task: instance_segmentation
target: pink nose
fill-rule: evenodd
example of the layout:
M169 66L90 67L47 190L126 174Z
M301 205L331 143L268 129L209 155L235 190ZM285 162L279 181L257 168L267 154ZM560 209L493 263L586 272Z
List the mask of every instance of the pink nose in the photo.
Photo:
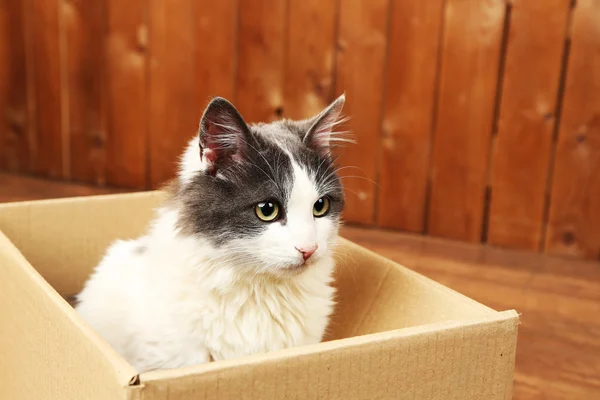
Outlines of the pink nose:
M314 244L316 245L307 246L297 247L295 248L302 254L304 261L308 260L316 251L318 249L318 245Z

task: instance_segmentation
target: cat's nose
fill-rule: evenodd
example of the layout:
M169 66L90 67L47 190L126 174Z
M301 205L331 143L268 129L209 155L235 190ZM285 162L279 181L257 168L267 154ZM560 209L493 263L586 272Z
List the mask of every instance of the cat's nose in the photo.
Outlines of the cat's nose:
M315 245L306 246L294 247L302 254L304 261L308 260L316 251L318 248L318 244L313 244Z

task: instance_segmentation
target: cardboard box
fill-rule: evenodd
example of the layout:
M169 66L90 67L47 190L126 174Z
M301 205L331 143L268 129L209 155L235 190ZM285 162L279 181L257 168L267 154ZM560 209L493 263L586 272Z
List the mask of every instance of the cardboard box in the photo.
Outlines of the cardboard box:
M511 399L518 320L516 311L497 312L393 262L345 240L336 275L339 303L332 321L327 341L320 344L174 370L165 370L139 374L88 326L63 298L77 293L109 244L113 239L134 237L142 232L163 195L158 192L0 204L0 399L80 399L84 400L129 399L416 399Z

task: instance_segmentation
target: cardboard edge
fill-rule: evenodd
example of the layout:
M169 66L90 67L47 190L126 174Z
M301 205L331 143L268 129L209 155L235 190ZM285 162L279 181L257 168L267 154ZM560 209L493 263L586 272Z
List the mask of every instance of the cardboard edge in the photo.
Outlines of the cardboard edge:
M153 197L158 195L163 196L166 194L164 190L145 190L140 191L123 193L114 193L102 194L73 196L69 197L18 201L6 203L0 203L0 209L21 208L30 205L41 205L58 203L65 204L69 204L89 201L92 200L109 200L113 199L118 200L126 198Z
M514 309L498 312L494 312L475 318L464 320L453 320L412 327L336 340L317 344L286 349L275 352L251 355L234 359L214 362L187 367L167 370L159 370L140 373L140 385L156 383L171 379L195 375L216 374L231 368L240 368L272 361L283 361L300 356L332 352L341 349L361 346L367 344L378 343L394 339L398 339L436 332L449 331L466 327L505 326L507 331L514 331L515 341L517 340L518 327L520 323L519 314Z
M481 303L466 296L455 290L445 286L440 283L388 258L382 256L373 251L366 248L350 240L340 236L339 239L340 244L344 246L352 247L366 253L371 257L376 259L382 263L389 265L390 267L409 275L416 280L431 287L432 289L453 297L471 309L480 312L496 313L499 312ZM378 294L381 287L377 290L376 294ZM385 273L389 274L389 270Z
M0 229L0 251L4 251L9 252L9 256L15 261L31 280L34 285L48 297L49 301L53 302L60 310L66 314L68 318L93 345L97 347L112 367L119 380L119 384L124 387L129 386L134 382L139 380L138 371L123 359L116 351L95 332L71 306L35 269L6 235Z

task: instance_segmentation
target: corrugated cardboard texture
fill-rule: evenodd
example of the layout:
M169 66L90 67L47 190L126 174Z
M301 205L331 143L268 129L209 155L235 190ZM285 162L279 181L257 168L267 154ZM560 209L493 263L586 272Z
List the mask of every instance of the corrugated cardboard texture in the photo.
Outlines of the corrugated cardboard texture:
M408 269L346 240L342 240L342 246L336 272L336 285L338 289L338 303L335 314L332 318L328 339L337 339L444 321L467 319L480 315L487 315L495 311Z
M111 195L12 203L0 205L0 229L14 244L43 277L63 296L71 295L78 292L112 240L119 238L125 239L134 237L140 234L153 214L153 206L159 203L163 195L159 192L149 192L121 195Z
M32 268L1 232L0 235L0 400L46 400L63 399L67 400L84 399L88 400L125 399L125 388L135 371L102 342L97 341L83 322L73 320L76 315L70 307Z
M517 325L517 315L513 311L491 314L486 318L461 324L445 323L326 343L317 352L315 347L288 350L275 355L256 356L244 360L242 364L235 362L216 364L200 373L194 373L193 369L184 375L167 371L143 374L138 398L145 400L171 400L196 399L227 400L296 399L300 400L321 399L359 400L363 399L474 400L511 400Z

